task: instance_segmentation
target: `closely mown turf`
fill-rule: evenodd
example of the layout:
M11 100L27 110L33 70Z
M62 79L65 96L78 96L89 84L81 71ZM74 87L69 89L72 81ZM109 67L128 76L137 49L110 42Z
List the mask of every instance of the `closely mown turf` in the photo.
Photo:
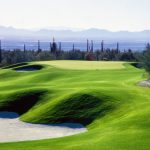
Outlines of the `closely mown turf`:
M44 62L37 62L8 67L8 69L0 69L0 110L16 111L21 115L20 119L27 122L38 123L50 123L73 122L78 122L83 124L88 128L88 132L73 136L55 139L51 139L36 141L9 143L0 143L0 150L149 150L150 146L150 89L137 86L137 82L145 78L144 74L145 74L144 70L136 68L128 63L120 62L95 62L73 61L49 61ZM42 70L25 72L19 72L15 71L23 65L23 67L30 65L38 65L43 65Z
M73 61L61 60L59 61L50 61L36 62L39 64L45 64L53 66L58 68L67 69L83 70L94 70L98 69L97 70L109 69L113 70L111 69L119 69L124 68L124 66L122 62L115 62L111 61L113 62L102 61L104 62L100 61L102 62L98 61L92 61L92 64L91 61Z

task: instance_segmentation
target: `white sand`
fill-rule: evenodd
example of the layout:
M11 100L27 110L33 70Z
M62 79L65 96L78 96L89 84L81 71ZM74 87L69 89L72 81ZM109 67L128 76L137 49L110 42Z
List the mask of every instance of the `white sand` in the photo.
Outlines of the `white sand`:
M85 132L88 130L85 128L80 124L71 124L73 123L54 125L49 125L35 124L27 123L20 121L17 114L12 112L0 112L0 142L11 142L18 141L35 140L51 138L54 138L67 136L76 134L80 133Z
M150 87L150 81L146 80L148 81L142 81L138 84L141 86L146 87Z

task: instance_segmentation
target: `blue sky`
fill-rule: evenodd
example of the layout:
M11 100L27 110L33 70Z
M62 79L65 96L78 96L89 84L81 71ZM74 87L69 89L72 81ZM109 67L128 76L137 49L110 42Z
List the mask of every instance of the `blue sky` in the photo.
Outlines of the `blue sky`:
M31 29L50 27L66 27L84 29L91 28L95 28L106 29L114 31L122 30L137 31L148 29L150 29L150 0L0 0L0 25L7 26L13 26L19 28L33 28Z

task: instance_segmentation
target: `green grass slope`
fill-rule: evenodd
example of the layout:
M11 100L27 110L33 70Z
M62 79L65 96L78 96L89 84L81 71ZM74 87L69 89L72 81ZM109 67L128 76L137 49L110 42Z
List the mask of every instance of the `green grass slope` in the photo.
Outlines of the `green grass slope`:
M35 141L8 143L0 143L0 150L70 150L149 150L150 144L150 118L149 120L150 112L150 89L137 86L137 82L144 79L144 70L138 69L127 63L119 62L95 62L73 61L51 61L49 62L37 62L26 64L11 66L6 69L0 69L0 110L2 111L6 110L18 112L21 116L20 119L27 122L38 123L50 123L73 122L82 123L88 128L88 132L68 137ZM16 70L21 67L25 68L31 66L37 65L37 64L42 66L40 70L25 72L17 72Z
M53 66L58 68L67 69L83 70L97 70L95 69L99 70L106 69L104 70L109 69L119 69L124 68L124 67L123 63L118 61L119 62L115 62L111 61L113 62L108 61L110 62L104 61L92 61L92 64L91 61L71 61L65 60L61 60L59 61L47 61L37 62L37 64L45 64Z

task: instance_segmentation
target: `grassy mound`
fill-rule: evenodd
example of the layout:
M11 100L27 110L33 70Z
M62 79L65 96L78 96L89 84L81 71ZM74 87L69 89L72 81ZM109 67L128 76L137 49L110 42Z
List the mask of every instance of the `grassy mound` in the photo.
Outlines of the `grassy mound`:
M112 97L101 95L101 97L95 96L97 95L82 93L76 93L78 94L74 94L59 100L59 102L52 104L43 116L35 119L35 117L33 118L31 117L30 119L31 114L29 113L23 115L21 119L25 121L37 123L39 122L44 123L80 123L84 125L88 125L89 124L97 118L102 117L113 110L116 106L117 105L113 99Z
M21 116L20 119L27 122L40 123L78 122L83 124L88 128L88 132L74 136L56 139L51 139L39 141L12 143L0 143L0 150L22 150L26 149L31 150L44 150L48 149L52 150L56 150L60 149L65 150L141 150L149 150L150 145L149 141L150 137L149 133L150 129L150 121L149 117L150 113L150 89L137 86L138 81L145 80L144 74L145 74L144 70L136 68L130 64L122 62L115 63L111 62L91 62L72 61L52 61L48 62L39 62L29 63L29 65L42 65L45 69L33 72L19 73L10 69L0 69L0 108L8 109L20 112ZM23 107L25 103L28 107L21 112L13 106L18 106ZM58 68L51 63L58 63ZM72 64L75 64L72 69L71 66ZM90 62L90 68L87 67ZM117 68L113 66L117 64ZM99 66L95 68L91 66Z
M63 100L54 107L48 114L49 117L47 119L52 123L63 123L67 122L76 123L80 123L84 125L90 124L92 121L101 116L104 116L107 112L112 110L114 106L111 98L104 96L100 98L99 97L88 94L74 94L76 95L72 95L68 98L64 100Z

